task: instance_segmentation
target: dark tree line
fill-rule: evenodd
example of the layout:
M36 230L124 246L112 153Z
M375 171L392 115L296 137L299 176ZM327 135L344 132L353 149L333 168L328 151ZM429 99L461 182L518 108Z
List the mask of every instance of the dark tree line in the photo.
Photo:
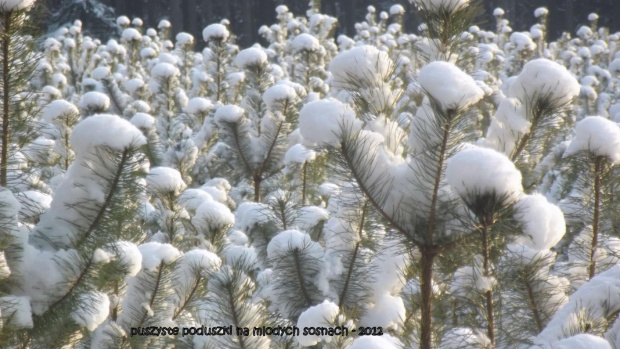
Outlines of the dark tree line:
M122 14L132 17L140 17L147 27L156 27L159 21L164 18L170 20L173 25L173 32L183 31L191 33L200 39L202 30L207 24L219 21L225 18L229 19L231 28L238 36L239 43L244 46L260 40L257 32L260 25L273 23L275 19L275 9L277 5L284 4L296 15L304 14L308 7L309 0L79 0L46 0L52 15L48 16L51 27L79 18L83 21L85 30L104 38L116 33L110 27L115 17ZM593 11L600 15L599 25L610 27L612 31L620 30L620 26L615 19L620 17L620 0L590 0L586 1L568 0L481 0L486 13L480 20L481 26L488 27L493 25L492 13L494 8L501 7L506 11L505 18L509 19L514 30L526 30L534 23L533 12L537 7L544 6L550 10L549 24L552 39L556 37L563 31L574 32L578 26L587 23L587 15ZM378 11L387 10L395 3L401 3L407 10L406 30L414 32L418 22L414 15L408 0L320 0L322 12L338 18L340 23L340 32L347 34L354 34L354 24L363 19L368 5L374 5Z

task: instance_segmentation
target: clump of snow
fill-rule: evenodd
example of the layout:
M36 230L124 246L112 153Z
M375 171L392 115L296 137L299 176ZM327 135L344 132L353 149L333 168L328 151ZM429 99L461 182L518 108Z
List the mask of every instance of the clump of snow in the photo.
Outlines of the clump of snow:
M278 103L288 101L289 103L293 101L297 95L296 91L293 87L283 84L278 84L269 88L265 91L263 95L263 99L268 109L272 109L277 106Z
M376 46L365 45L356 47L338 54L329 64L329 70L332 74L332 87L342 89L356 89L356 86L361 83L366 86L373 87L379 85L389 77L393 63L388 54L379 50Z
M548 98L553 104L561 107L572 101L580 92L580 85L577 81L564 66L549 60L541 58L527 62L522 71L511 86L509 92L509 96L520 99L522 102L531 101L542 98Z
M296 51L311 51L309 52L317 51L320 47L318 39L312 35L306 33L302 33L295 37L292 43L293 46Z
M127 41L139 41L143 38L139 31L134 28L127 28L125 29L124 29L121 36L122 40Z
M438 11L443 10L449 12L453 12L459 10L468 6L470 1L471 0L410 0L410 2L426 10L431 11Z
M525 234L529 235L530 239L522 241L527 247L537 250L546 250L556 245L562 238L566 231L566 227L562 211L556 206L548 202L545 196L538 194L532 195L524 195L516 202L516 208L518 212L517 218L523 226Z
M610 349L612 348L609 342L602 338L591 334L583 333L561 340L557 345L557 349Z
M206 201L199 205L193 218L192 219L192 224L198 229L206 231L209 231L217 229L227 228L231 226L235 223L235 217L227 206L221 203L214 201Z
M466 108L471 105L476 103L484 97L484 93L476 83L472 77L462 71L451 63L437 61L428 64L420 70L419 78L419 82L422 88L434 99L439 102L444 109L454 109L458 110Z
M62 116L67 115L78 115L79 111L75 105L65 100L54 100L45 106L43 110L43 120L50 123L54 120Z
M200 97L196 97L191 99L190 99L187 105L186 110L188 113L193 114L201 114L209 112L213 107L212 103L207 99L205 98Z
M310 236L297 230L287 230L279 233L279 234L272 238L267 247L268 259L274 259L286 255L289 250L299 249L305 251L310 255L316 258L321 258L323 254L323 249L319 244L311 240Z
M585 118L577 123L575 127L575 135L565 152L565 156L569 156L582 151L588 151L598 156L603 156L608 158L615 164L620 163L620 128L618 124L602 117L598 116L591 116Z
M285 164L297 163L302 164L314 160L316 156L316 152L312 150L308 149L301 144L296 144L287 151L285 155L285 161L284 159Z
M211 271L219 269L222 263L221 259L215 254L203 249L196 249L189 251L179 258L176 264L177 269L175 273L184 274L184 279L189 279L195 275L195 270L207 270Z
M80 108L88 110L94 110L100 112L105 111L109 108L110 104L110 98L106 95L100 92L95 91L91 91L84 94L80 99L78 104Z
M204 41L208 42L211 41L226 41L230 34L228 30L224 25L217 23L208 26L202 31Z
M147 242L137 247L142 255L142 268L146 270L154 270L162 263L167 264L176 260L182 253L173 246L169 244L164 244L157 242Z
M511 44L514 46L517 51L532 51L536 49L536 45L528 33L515 32L511 34L509 39Z
M26 9L33 5L34 1L36 0L0 0L0 10L6 11L8 12L13 11L17 11Z
M330 327L334 325L334 322L339 313L339 309L338 305L330 301L326 300L322 303L311 307L304 311L299 317L297 323L297 327L301 328L310 327ZM308 335L306 336L297 336L296 339L299 344L304 347L317 345L316 344L323 340L329 343L333 337L327 336Z
M180 205L189 210L194 211L203 203L209 201L214 201L213 197L205 191L200 189L187 189L179 196L178 201Z
M446 176L447 181L461 197L467 198L481 194L495 194L503 197L505 205L516 201L523 191L521 182L522 178L520 171L515 167L514 163L504 155L491 149L477 147L473 147L461 151L450 158L447 163Z
M548 13L549 12L547 8L543 7L538 7L534 12L534 16L537 18L544 16L546 16Z
M317 144L326 144L334 146L338 146L340 141L339 139L342 132L343 128L347 129L356 130L361 129L361 121L356 119L354 111L345 104L335 99L326 99L312 102L304 105L299 114L299 128L305 142Z
M8 296L0 297L0 312L4 326L10 325L20 329L33 328L32 312L31 309L30 300L28 297L14 296Z
M104 247L104 250L110 253L115 255L115 259L126 271L128 276L135 276L140 270L142 266L142 255L140 251L136 245L130 242L124 241L117 241Z
M396 5L392 5L389 10L390 15L403 15L405 12L405 10L403 6L399 4L394 4Z
M131 119L130 122L136 127L140 129L151 129L154 125L155 121L154 117L146 113L144 113L138 112L140 113L136 113Z
M179 195L187 186L178 170L168 167L159 166L151 168L147 177L147 188L154 192L159 192L163 193L170 192L174 193L175 195Z
M117 25L121 26L122 27L126 27L130 25L130 20L127 16L121 15L123 16L119 16L116 20Z
M251 68L264 65L267 61L268 58L266 53L261 49L255 47L251 47L243 50L238 53L234 61L237 66L246 69L251 69Z
M72 319L79 325L85 327L92 332L108 317L110 308L110 301L107 294L101 292L94 291L80 294L78 308L73 312L71 314Z
M70 136L70 144L77 154L85 153L97 146L104 146L121 151L127 148L134 148L146 144L146 140L141 131L139 130L128 121L115 115L103 114L99 114L87 118L80 122L74 129Z
M224 123L235 123L239 121L243 117L245 110L235 105L224 105L226 106L219 107L215 113L214 117L216 122L219 124Z
M442 337L441 348L450 349L462 349L485 348L491 345L490 339L482 333L468 328L452 328Z
M194 41L194 37L190 34L185 32L180 32L175 37L177 45L181 47L189 45L193 45Z

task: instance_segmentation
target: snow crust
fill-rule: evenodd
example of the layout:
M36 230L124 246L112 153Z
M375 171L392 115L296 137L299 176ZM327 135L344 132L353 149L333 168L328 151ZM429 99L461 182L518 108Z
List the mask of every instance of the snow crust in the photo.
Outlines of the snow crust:
M452 64L447 62L436 61L428 64L421 69L419 75L419 82L421 87L434 99L439 102L444 109L452 109L459 110L464 109L471 105L476 103L483 98L484 93L476 83L473 78Z

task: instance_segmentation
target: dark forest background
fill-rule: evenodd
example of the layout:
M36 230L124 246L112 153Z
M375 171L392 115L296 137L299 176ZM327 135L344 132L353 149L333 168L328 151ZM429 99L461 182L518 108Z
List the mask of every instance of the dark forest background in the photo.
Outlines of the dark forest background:
M82 19L84 31L105 40L118 34L115 27L115 17L126 14L129 18L140 17L144 22L145 27L156 27L160 19L169 19L173 26L173 34L183 30L194 35L199 44L202 40L201 30L207 25L225 18L230 19L232 31L238 36L238 42L244 47L261 40L257 32L261 25L275 23L275 6L285 4L296 15L303 15L308 8L309 0L46 0L49 14L46 18L48 30L52 30L75 19ZM574 33L579 26L587 23L588 14L594 12L600 14L599 26L609 26L612 32L620 30L620 0L481 0L486 13L479 20L479 26L489 29L494 25L492 14L494 8L501 7L506 11L506 17L514 31L525 31L535 22L533 12L537 7L546 6L550 11L549 26L550 38L554 39L564 31ZM353 25L363 19L368 5L374 5L378 11L387 10L394 4L399 3L407 8L406 30L414 33L418 23L408 0L321 0L322 12L338 18L340 32L351 35L354 31Z

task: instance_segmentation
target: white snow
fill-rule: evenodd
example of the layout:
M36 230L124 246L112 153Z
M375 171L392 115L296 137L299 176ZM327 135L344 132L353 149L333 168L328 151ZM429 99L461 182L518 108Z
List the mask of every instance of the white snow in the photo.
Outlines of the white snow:
M147 177L147 188L152 191L157 193L158 192L163 193L170 192L174 194L175 196L180 194L187 186L178 170L168 167L160 166L151 168Z
M403 6L399 4L394 4L396 5L392 5L389 10L390 15L403 15L405 12L405 10Z
M140 131L128 121L115 115L103 114L99 114L87 118L80 122L74 129L70 136L70 143L76 154L84 154L92 150L93 147L100 146L105 146L116 150L121 151L127 148L136 148L146 144L146 140L141 131Z
M562 211L556 206L548 202L546 198L540 194L534 194L532 195L524 195L517 201L516 206L517 213L516 217L524 228L524 232L531 238L521 241L528 247L539 251L549 249L557 244L562 238L567 230Z
M577 123L575 127L575 136L570 143L565 153L565 156L570 156L582 151L588 151L598 156L608 157L614 164L620 163L620 126L616 123L599 116L591 116L585 118Z
M462 71L451 63L436 61L426 65L420 71L418 80L422 88L445 109L452 109L459 110L464 109L471 105L476 103L484 97L484 93L478 86L472 77Z
M122 40L127 41L139 41L143 38L139 31L134 28L127 28L125 29L124 29L121 36Z
M140 270L142 266L142 255L140 251L136 245L130 242L126 241L117 241L104 247L104 250L110 253L115 255L115 259L125 268L128 276L135 276Z
M181 274L183 279L177 281L183 282L183 280L191 279L195 274L196 270L216 271L221 266L222 262L220 258L216 254L203 249L195 249L187 252L177 260L175 273Z
M181 47L189 45L193 45L194 41L194 37L190 34L185 32L180 32L175 36L177 46Z
M29 297L25 297L9 295L9 296L0 297L0 313L2 317L3 326L10 325L20 329L26 329L33 328L33 324L31 306Z
M159 267L161 263L168 264L174 261L181 256L181 252L173 246L169 244L164 244L157 242L147 242L137 247L142 255L142 268L145 270L154 270Z
M393 63L388 54L380 50L374 46L366 45L356 47L338 54L329 64L329 70L332 74L332 87L342 89L351 89L356 90L357 84L362 84L366 87L372 87L380 85L383 81L389 77Z
M516 201L519 197L523 190L521 182L522 178L521 173L509 159L504 155L491 149L476 147L472 147L461 151L450 158L447 163L446 178L450 186L452 186L461 197L466 198L470 198L479 194L495 194L499 196L504 196L504 203L509 204Z
M319 244L311 240L310 236L297 230L287 230L279 233L279 234L272 238L267 247L268 259L274 259L286 255L289 250L299 249L304 251L315 258L321 258L323 255L323 249Z
M146 113L137 112L130 120L131 124L140 129L144 129L146 130L150 129L154 126L155 122L155 121L154 117Z
M296 51L307 51L311 52L316 51L320 48L320 44L317 38L312 35L306 33L302 33L297 36L293 40L292 45Z
M579 95L580 90L580 86L578 82L567 70L564 66L549 60L541 58L527 62L522 71L518 76L516 80L511 86L509 92L510 96L519 99L523 102L547 97L555 104L559 106L563 106L570 102L574 98Z
M557 349L613 349L609 342L602 338L591 334L583 333L561 340L557 345Z
M339 139L343 128L353 131L361 129L361 121L356 119L354 111L347 105L335 99L325 99L306 104L301 110L299 114L299 128L305 142L317 144L321 145L326 144L333 146L338 146L340 141Z
M200 204L196 210L196 214L192 218L192 223L197 229L209 232L216 229L226 229L232 226L235 222L235 217L227 206L221 203L214 201L206 201Z
M335 325L334 322L340 311L338 305L326 299L323 303L311 307L305 310L299 317L296 326L302 329L306 327L331 327ZM332 337L326 336L307 335L307 336L302 335L295 338L299 344L303 347L313 346L319 343L320 341L331 342Z
M294 88L288 85L284 84L277 84L267 89L263 95L263 99L268 109L272 109L278 106L278 104L284 102L288 102L291 106L295 100L297 94Z
M219 107L215 113L214 117L216 122L219 124L224 123L235 123L239 121L243 117L245 110L235 105L224 105L226 106Z
M193 114L203 114L209 112L213 107L213 105L208 99L200 97L197 97L190 99L187 105L186 110L188 113Z
M543 7L539 7L534 11L534 15L537 19L538 18L542 16L546 16L548 13L549 12L547 8Z
M208 42L211 41L226 41L230 34L226 27L224 25L217 23L206 26L202 32L204 41Z
M286 152L284 161L286 165L293 163L304 164L302 163L308 162L314 160L316 156L316 152L312 150L308 149L301 144L297 144L293 146Z
M209 201L214 201L213 197L205 191L200 189L187 189L179 196L178 201L180 205L189 210L194 211L203 203Z
M75 105L65 100L54 100L45 106L43 110L43 120L50 123L56 119L62 116L67 115L78 115L79 111Z
M451 12L467 7L469 4L470 0L409 0L414 4L426 10L433 11L437 11L442 9Z
M4 10L5 11L17 11L26 9L33 5L34 1L36 0L0 0L0 9Z
M243 50L239 52L235 58L234 62L238 67L246 69L251 69L255 67L264 65L267 61L268 58L266 53L261 49L255 47L251 47Z
M106 95L100 92L95 91L91 91L84 94L80 99L79 104L78 104L80 108L90 110L95 110L100 112L105 111L109 108L110 104L110 98Z
M94 291L81 293L78 298L79 305L77 309L71 313L72 319L79 325L85 327L92 332L108 317L110 308L110 301L106 293Z

